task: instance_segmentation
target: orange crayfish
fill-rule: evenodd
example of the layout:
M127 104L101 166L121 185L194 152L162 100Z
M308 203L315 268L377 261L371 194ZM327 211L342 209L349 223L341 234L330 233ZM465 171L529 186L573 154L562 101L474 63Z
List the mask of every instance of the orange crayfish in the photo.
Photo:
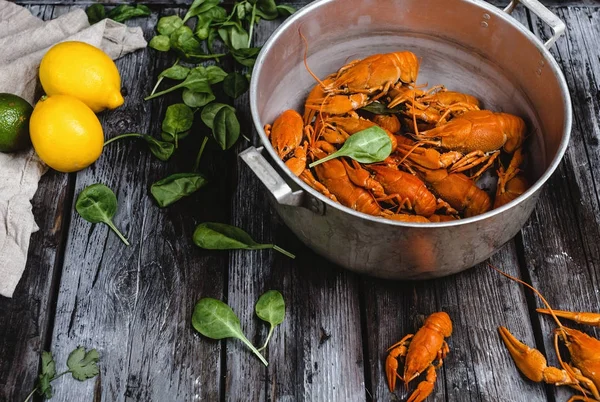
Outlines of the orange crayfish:
M522 281L492 267L501 274L529 288L536 293L547 307L547 309L538 309L538 312L552 315L558 327L554 332L554 340L555 348L561 368L547 366L547 361L540 351L529 347L518 340L504 327L499 327L500 335L520 371L532 381L558 385L567 385L580 391L582 395L576 395L570 398L569 401L579 400L600 402L600 340L575 329L564 327L559 320L558 316L576 321L577 322L600 326L600 314L571 312L553 310L537 289ZM563 362L558 347L559 339L563 341L569 352L571 363Z
M389 353L386 359L385 367L388 384L390 391L394 392L397 377L407 384L426 371L426 379L419 383L416 390L411 394L407 402L419 402L425 400L433 390L436 379L436 369L441 367L443 360L450 351L445 339L452 334L452 323L447 313L443 312L437 312L430 315L415 335L409 334L388 349ZM398 367L398 357L405 357L404 370L402 377L397 371ZM437 365L432 363L437 360Z

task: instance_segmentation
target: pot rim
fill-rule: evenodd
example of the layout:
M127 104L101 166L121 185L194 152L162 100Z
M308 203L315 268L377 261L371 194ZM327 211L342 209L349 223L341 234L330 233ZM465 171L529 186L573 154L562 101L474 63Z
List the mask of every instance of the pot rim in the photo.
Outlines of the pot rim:
M256 104L258 90L256 78L251 80L249 93L251 114L254 125L259 134L261 142L277 165L286 175L286 179L290 179L303 190L327 205L348 214L368 221L401 227L424 228L434 227L438 228L465 225L494 217L509 209L513 208L536 194L552 175L560 163L567 149L572 129L572 106L569 90L564 76L558 63L541 41L535 34L509 14L499 8L481 0L456 0L462 3L468 3L479 7L484 11L502 19L525 36L539 51L558 80L562 97L565 107L565 119L562 138L558 150L548 167L533 185L524 193L510 202L500 207L479 215L454 221L421 223L396 221L363 213L350 208L331 200L312 188L289 170L283 161L279 158L259 122L260 120ZM309 13L325 4L342 0L316 0L298 10L276 29L263 46L256 60L255 66L260 67L264 62L265 56L280 36L282 32Z

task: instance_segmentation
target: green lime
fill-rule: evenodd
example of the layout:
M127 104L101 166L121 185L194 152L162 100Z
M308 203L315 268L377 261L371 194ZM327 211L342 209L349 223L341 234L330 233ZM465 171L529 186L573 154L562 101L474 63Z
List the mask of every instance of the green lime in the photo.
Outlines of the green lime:
M31 145L29 133L29 121L33 108L26 100L16 95L5 93L0 93L0 152L15 152L26 148Z

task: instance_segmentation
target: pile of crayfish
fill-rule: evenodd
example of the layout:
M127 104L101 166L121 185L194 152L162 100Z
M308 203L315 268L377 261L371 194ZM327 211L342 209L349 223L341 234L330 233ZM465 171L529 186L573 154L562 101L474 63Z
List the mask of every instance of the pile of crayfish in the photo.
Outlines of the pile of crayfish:
M524 344L511 334L506 327L499 327L500 336L505 344L517 367L529 380L560 386L565 385L576 389L581 394L572 396L569 401L579 401L600 402L600 340L586 334L576 329L566 327L559 321L558 317L568 319L578 323L600 327L600 314L588 312L572 312L553 309L539 291L527 283L522 281L492 267L505 276L529 288L537 294L546 306L546 309L536 309L540 313L551 315L557 325L554 335L554 344L560 367L547 366L547 361L541 352ZM559 341L563 342L570 354L570 363L564 361L559 350Z
M270 125L265 125L265 131L278 155L292 172L325 196L357 211L400 221L429 222L447 221L481 214L510 202L530 188L522 169L525 155L522 149L527 127L521 118L510 114L481 110L479 101L474 96L447 90L443 85L421 90L416 83L420 63L414 53L404 51L385 54L376 54L347 64L322 80L309 71L318 82L307 97L303 116L293 110L286 110ZM350 158L331 159L310 169L307 165L336 151L350 136L376 125L385 130L392 144L392 153L384 160L377 163L362 164ZM490 195L475 183L496 165L497 183L495 194Z

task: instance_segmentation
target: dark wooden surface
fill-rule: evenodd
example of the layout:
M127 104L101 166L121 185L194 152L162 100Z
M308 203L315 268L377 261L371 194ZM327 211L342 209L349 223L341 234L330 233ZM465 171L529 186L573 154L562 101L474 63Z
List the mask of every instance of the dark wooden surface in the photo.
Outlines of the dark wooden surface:
M530 294L482 265L444 279L415 282L385 281L357 275L332 265L303 246L272 211L256 178L241 166L235 155L249 145L242 139L233 150L223 153L210 144L200 167L211 179L210 186L170 207L160 210L149 196L148 185L170 173L189 170L204 131L198 124L187 145L168 164L155 160L138 141L124 141L111 145L91 168L69 176L51 171L43 177L32 205L40 230L32 236L27 267L13 299L0 298L0 401L22 401L32 388L39 369L41 350L51 350L61 368L74 346L99 349L101 376L82 383L64 377L54 383L55 401L388 401L405 400L408 392L401 387L392 395L386 387L383 363L388 346L420 326L425 316L440 309L449 313L455 325L448 355L430 401L565 401L572 391L533 383L521 376L497 336L497 326L506 325L517 337L547 354L550 364L557 364L551 342L552 322L532 311L542 304ZM565 74L574 104L574 124L570 146L561 165L545 187L535 211L521 232L489 262L534 283L556 308L600 312L599 146L600 74L600 4L590 1L545 1L567 25L567 35L551 50ZM127 93L125 106L101 115L106 137L134 131L157 135L166 106L178 100L178 94L143 103L159 72L174 60L148 48L117 61ZM287 318L275 332L266 356L271 364L266 368L238 341L213 341L194 333L190 323L194 303L203 296L225 300L236 312L249 339L259 344L268 330L252 311L259 295L270 288L282 291L287 305ZM276 242L299 257L293 261L273 251L210 252L196 248L190 239L195 225L206 220L228 222L244 228L257 239ZM82 188L98 181L114 189L120 203L115 222L131 240L132 246L127 248L104 225L90 225L73 211L73 200ZM184 11L189 1L151 1L153 16L127 22L142 27L148 40L159 17ZM37 16L48 20L91 1L21 0ZM236 102L244 134L255 139L246 96ZM549 30L520 7L514 15L542 38ZM256 43L263 43L282 20L262 22L256 32ZM600 331L576 327L598 338ZM298 7L308 1L288 3Z

